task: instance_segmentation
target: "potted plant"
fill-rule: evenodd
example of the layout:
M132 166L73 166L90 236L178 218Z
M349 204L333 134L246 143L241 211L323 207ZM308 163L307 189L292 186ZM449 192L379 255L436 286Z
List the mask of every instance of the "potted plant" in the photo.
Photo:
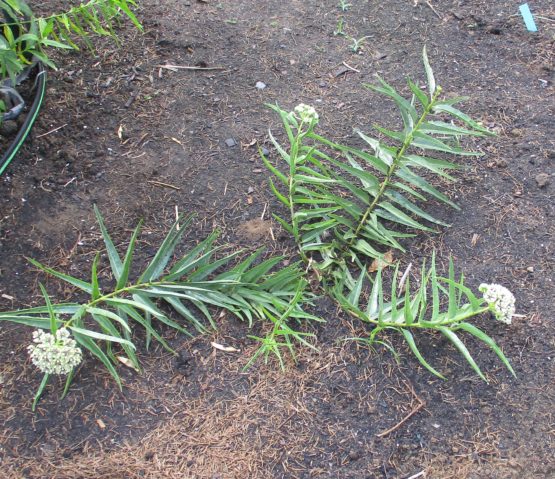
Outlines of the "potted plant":
M91 35L109 36L115 37L114 24L122 15L128 17L140 30L142 27L131 9L137 6L135 0L90 0L66 11L48 16L36 16L25 0L0 0L0 59L0 122L16 120L25 110L28 114L6 150L0 153L0 175L16 155L28 136L41 108L46 90L47 79L46 68L57 68L48 53L48 49L79 49L78 43L83 43L92 48ZM29 81L34 81L31 100L27 99L29 106L19 90L22 84Z

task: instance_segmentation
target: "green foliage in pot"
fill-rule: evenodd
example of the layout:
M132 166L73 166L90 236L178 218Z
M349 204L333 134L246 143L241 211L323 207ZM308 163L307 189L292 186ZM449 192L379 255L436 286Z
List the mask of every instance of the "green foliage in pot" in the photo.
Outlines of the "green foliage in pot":
M55 65L48 55L48 48L67 49L78 49L79 39L92 48L91 35L109 36L117 39L115 27L123 16L128 17L138 29L143 29L132 10L138 4L133 0L90 0L66 11L38 18L24 0L0 0L0 11L4 13L5 21L0 26L0 78L10 78L14 84L18 75L36 59L55 69Z

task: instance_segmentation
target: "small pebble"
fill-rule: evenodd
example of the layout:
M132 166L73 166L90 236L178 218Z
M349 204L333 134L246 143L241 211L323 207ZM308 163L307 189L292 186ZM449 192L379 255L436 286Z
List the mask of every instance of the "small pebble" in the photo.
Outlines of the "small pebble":
M267 85L263 82L262 81L258 81L255 86L256 86L257 89L261 90L265 89Z
M264 156L267 156L271 153L270 152L266 147L262 147L261 150L261 151Z
M515 128L510 131L510 135L513 137L517 137L522 136L523 132L522 129L516 128Z
M233 138L229 138L225 140L225 144L229 147L237 146L235 145L237 144L236 142Z

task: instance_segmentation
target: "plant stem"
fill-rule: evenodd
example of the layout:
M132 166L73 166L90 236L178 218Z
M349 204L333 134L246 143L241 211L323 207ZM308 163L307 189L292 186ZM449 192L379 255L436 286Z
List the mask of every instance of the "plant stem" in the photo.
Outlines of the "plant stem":
M431 100L422 113L419 119L410 132L406 136L401 147L397 152L388 170L386 177L382 182L378 191L372 202L366 210L356 229L353 238L348 242L349 246L352 246L353 242L357 239L360 232L364 226L370 214L372 213L379 203L384 193L389 186L391 179L395 173L400 163L403 156L412 143L414 138L414 135L418 130L429 114L433 109L435 103L441 92L441 87L438 86L431 99Z
M299 229L298 222L295 216L294 206L295 206L294 198L296 191L296 186L294 180L296 173L297 159L299 150L299 146L303 137L309 132L303 134L302 127L305 122L302 119L297 130L297 134L291 147L290 162L289 183L288 187L289 191L290 212L293 235L299 251L301 258L306 265L310 261L302 249L302 244Z
M110 299L127 294L131 294L135 291L149 288L159 286L176 285L181 284L176 282L162 281L151 282L135 284L121 288L106 294L102 295L96 299L81 305L81 309L77 311L83 311L84 315L89 308L93 307ZM74 316L63 323L65 327L69 327L75 319L79 319L83 317L83 315L76 317Z
M484 313L490 310L489 306L485 306L477 310L472 310L462 315L435 323L430 323L422 324L419 322L414 322L410 324L406 323L395 323L379 322L378 320L370 318L361 311L350 309L347 311L355 317L365 322L373 324L377 326L382 326L396 328L406 328L429 329L434 329L430 324L441 326L447 326L461 322L467 319Z

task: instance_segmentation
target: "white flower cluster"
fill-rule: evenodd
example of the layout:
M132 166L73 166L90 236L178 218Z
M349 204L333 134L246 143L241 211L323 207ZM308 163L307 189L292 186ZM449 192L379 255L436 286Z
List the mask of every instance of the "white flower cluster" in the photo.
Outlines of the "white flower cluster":
M511 324L512 317L515 313L515 299L513 294L505 287L497 284L481 284L478 289L483 293L483 297L498 320L507 324Z
M60 375L67 374L82 361L82 352L75 340L71 338L70 333L66 328L59 328L55 335L39 330L33 331L33 342L37 344L28 345L28 350L33 364L44 373Z
M319 117L314 107L301 103L295 107L294 112L299 119L304 122L310 123L314 123L318 122Z

